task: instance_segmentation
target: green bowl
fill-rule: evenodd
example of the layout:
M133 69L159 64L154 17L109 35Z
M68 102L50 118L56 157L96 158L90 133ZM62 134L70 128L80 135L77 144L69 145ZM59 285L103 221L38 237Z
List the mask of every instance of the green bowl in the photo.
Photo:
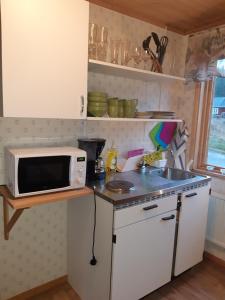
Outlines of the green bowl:
M92 96L89 96L88 99L89 102L107 102L106 98L104 97L102 97L98 96L100 97L94 96L96 97Z
M92 116L97 117L101 117L106 113L107 109L107 107L105 108L93 108L88 106L87 109L89 115Z
M95 102L88 102L88 107L97 108L107 108L107 103Z
M107 94L103 92L99 91L95 91L93 92L88 92L88 98L89 96L92 97L101 97L106 98L107 96Z

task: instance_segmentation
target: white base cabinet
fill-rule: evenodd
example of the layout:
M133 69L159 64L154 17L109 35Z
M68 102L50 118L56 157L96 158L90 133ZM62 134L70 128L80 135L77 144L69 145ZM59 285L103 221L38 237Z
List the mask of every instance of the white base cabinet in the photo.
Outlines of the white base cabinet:
M182 194L181 203L177 241L176 256L174 272L174 276L178 275L202 261L204 249L206 229L207 223L208 203L209 199L209 185L204 187L199 188L188 191Z
M111 300L136 300L141 298L149 293L165 284L171 280L172 267L174 243L176 217L176 211L174 210L124 227L119 229L115 230L114 234L116 235L116 243L113 248L112 273ZM171 216L171 219L163 220Z
M86 105L88 57L88 37L89 5L87 1L82 0L1 0L1 23L2 45L2 75L3 101L0 105L2 111L1 114L5 117L61 118L71 119L82 118L86 117Z
M98 263L94 266L90 265L92 241L94 206L93 197L83 199L68 203L69 207L68 228L68 276L70 284L80 296L82 300L137 300L171 280L175 230L177 198L176 195L169 197L114 211L112 204L97 196L95 255ZM116 243L112 243L112 236L116 236Z
M92 196L73 201L68 203L68 276L70 284L80 296L82 300L138 300L170 281L174 267L174 275L178 275L201 261L203 255L209 195L209 185L182 193L182 205L179 214L179 226L176 227L178 220L177 209L178 195L173 195L122 209L115 210L112 204L99 197L96 197L97 208L96 213L96 225L95 256L98 263L94 266L90 265L92 254L92 242L94 207L94 200ZM175 266L174 263L174 247L176 239L175 229L178 228Z

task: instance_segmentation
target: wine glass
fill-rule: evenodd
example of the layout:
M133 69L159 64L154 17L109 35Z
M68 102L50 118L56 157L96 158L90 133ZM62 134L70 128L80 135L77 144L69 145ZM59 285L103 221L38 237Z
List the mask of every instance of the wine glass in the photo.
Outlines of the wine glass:
M97 37L97 59L102 61L106 61L107 54L108 38L108 31L107 27L103 26L99 26L99 29Z
M111 63L118 64L119 58L119 52L121 45L121 40L112 40L112 38L110 43L111 55Z
M93 23L89 23L89 46L88 51L90 60L91 59L97 59L97 37L99 29L98 25Z
M127 66L128 64L131 59L130 48L131 50L131 42L128 40L126 40L121 43L121 64Z
M139 67L138 66L140 63L142 59L142 48L141 46L133 45L132 52L132 57L134 61L135 67Z
M150 56L146 50L142 49L142 59L144 63L144 70L145 70L149 69L147 68L148 64L148 61L149 63L151 59Z

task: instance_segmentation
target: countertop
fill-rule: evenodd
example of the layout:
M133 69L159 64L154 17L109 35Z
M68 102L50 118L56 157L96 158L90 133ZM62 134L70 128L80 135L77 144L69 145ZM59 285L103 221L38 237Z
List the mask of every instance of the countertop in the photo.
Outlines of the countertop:
M202 185L206 185L211 179L210 177L201 175L194 173L195 177L193 178L182 180L171 180L163 178L150 172L142 172L138 170L136 171L131 171L127 172L110 174L105 180L88 182L88 186L93 189L94 187L96 195L97 195L110 202L116 206L128 206L131 202L148 201L152 200L161 196L178 193L184 191L188 188L196 188ZM105 186L107 182L114 180L123 180L133 182L135 189L127 193L117 193L107 190Z

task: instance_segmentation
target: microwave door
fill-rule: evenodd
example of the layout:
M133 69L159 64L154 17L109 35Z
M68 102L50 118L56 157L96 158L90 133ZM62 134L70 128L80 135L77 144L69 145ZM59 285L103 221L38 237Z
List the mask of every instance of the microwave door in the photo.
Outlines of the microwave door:
M54 189L63 188L70 186L70 164L71 156L46 156L42 157L32 157L20 158L18 164L18 188L19 194L23 194L28 193L45 191Z

